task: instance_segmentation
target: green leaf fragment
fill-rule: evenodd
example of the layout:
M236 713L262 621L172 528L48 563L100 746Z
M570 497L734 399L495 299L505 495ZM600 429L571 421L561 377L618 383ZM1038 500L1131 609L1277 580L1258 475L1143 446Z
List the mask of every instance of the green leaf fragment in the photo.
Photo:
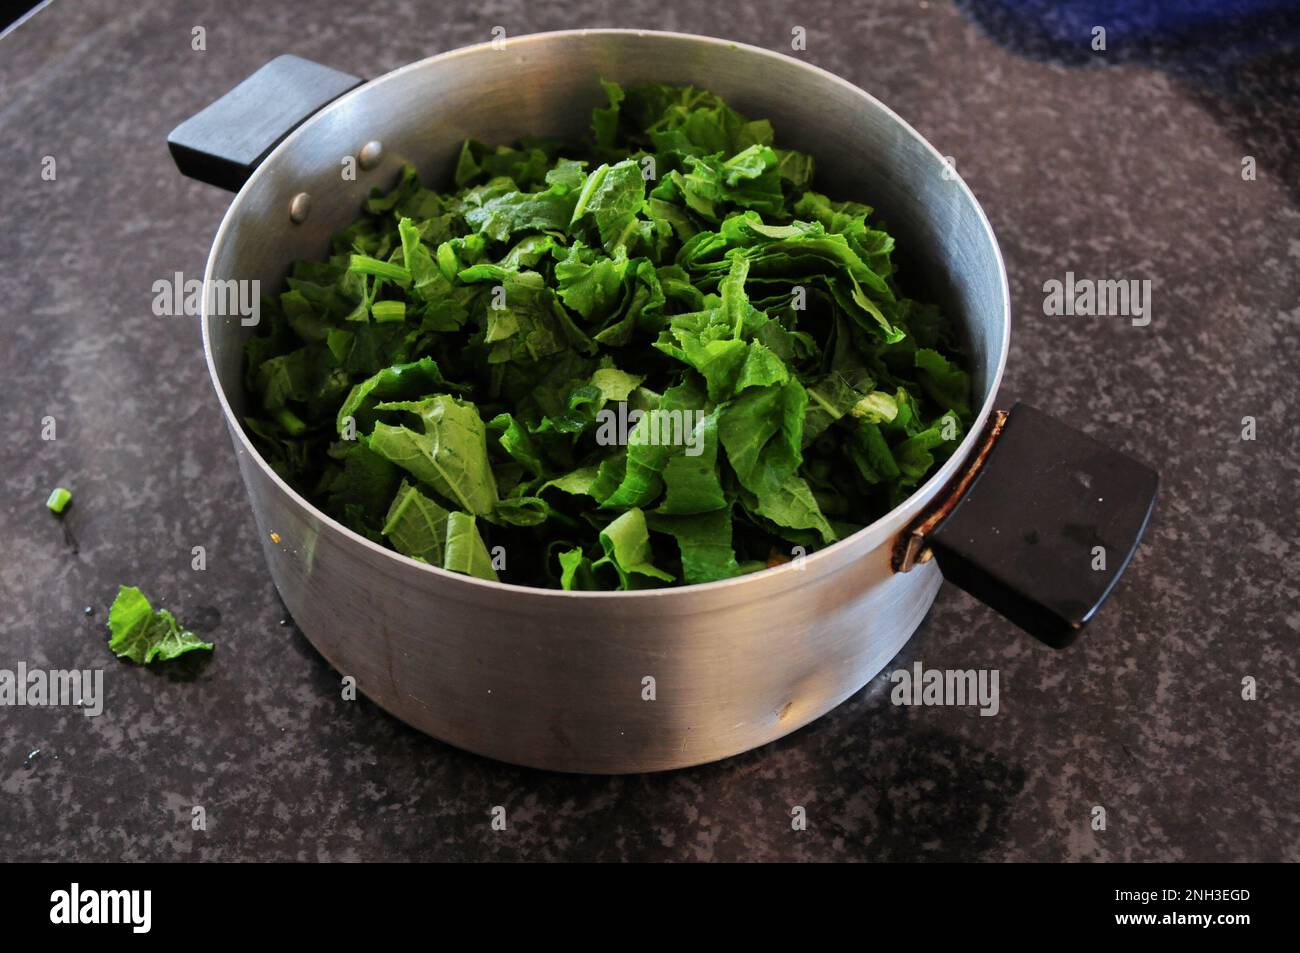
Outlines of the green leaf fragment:
M620 516L599 533L599 540L605 556L593 565L597 567L607 564L614 568L620 581L619 589L631 589L644 587L647 580L673 581L673 575L654 566L645 515L640 509L632 508Z
M368 443L370 449L427 483L442 496L473 514L484 515L491 512L497 501L497 490L486 446L486 427L472 404L443 394L418 401L384 402L376 406L376 411L407 411L419 419L422 430L417 431L405 426L376 422Z
M156 659L166 661L195 650L213 650L213 644L203 641L191 631L182 627L167 609L154 611L148 600L137 587L121 586L111 607L108 622L110 633L109 647L119 658L126 658L138 664L148 664Z
M492 559L478 531L475 517L461 512L453 512L448 517L447 538L443 568L484 579L496 581L498 577L493 567Z
M387 514L382 532L397 552L441 566L447 541L449 512L404 480Z

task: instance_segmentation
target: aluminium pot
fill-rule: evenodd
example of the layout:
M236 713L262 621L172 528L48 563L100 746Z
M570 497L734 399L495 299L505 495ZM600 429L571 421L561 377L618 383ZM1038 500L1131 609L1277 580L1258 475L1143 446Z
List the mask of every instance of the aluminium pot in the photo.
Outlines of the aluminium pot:
M744 114L771 119L780 143L815 156L819 191L872 203L898 240L901 276L910 293L942 305L963 328L979 412L959 449L904 503L852 536L793 563L722 582L638 592L561 592L480 580L422 564L371 542L322 513L272 471L243 430L242 344L253 330L237 317L212 313L205 293L201 327L208 367L229 429L273 581L301 630L326 659L380 707L437 739L503 761L560 771L614 773L678 768L731 756L795 731L853 695L901 650L930 607L945 575L1053 645L1063 645L1084 626L1129 561L1153 504L1157 478L1147 467L1022 404L1007 416L992 407L1009 348L1008 284L997 242L975 197L932 146L883 104L842 79L788 56L706 37L642 31L583 30L525 36L437 55L368 82L292 57L280 57L174 131L168 142L182 172L237 191L213 242L204 283L257 279L265 291L278 290L291 261L324 257L331 232L353 221L372 187L390 188L403 161L415 163L426 183L446 183L464 137L504 144L527 134L578 138L602 95L598 80L692 84L716 92ZM356 160L354 179L340 175L350 156Z

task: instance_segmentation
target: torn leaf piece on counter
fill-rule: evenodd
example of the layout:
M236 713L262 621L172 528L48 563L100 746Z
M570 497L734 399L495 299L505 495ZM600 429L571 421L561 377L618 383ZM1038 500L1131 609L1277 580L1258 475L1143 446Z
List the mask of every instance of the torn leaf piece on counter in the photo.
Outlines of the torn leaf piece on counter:
M137 587L121 586L111 607L108 621L111 637L108 646L118 657L128 659L138 664L148 664L156 659L169 660L198 649L212 650L214 645L203 641L193 632L180 626L172 613L165 609L155 611L148 600Z

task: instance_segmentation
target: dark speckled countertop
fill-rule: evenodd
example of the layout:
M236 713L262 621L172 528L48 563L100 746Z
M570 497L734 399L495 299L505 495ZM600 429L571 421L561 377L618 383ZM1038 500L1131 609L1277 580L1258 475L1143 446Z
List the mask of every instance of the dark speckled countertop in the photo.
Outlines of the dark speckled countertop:
M7 859L599 859L1300 860L1300 584L1297 579L1300 334L1300 66L1293 23L1245 2L1202 43L1194 24L1108 18L1108 50L1092 53L1086 3L1040 18L1042 3L926 2L705 5L638 0L456 5L326 0L304 5L56 2L0 40L0 486L0 668L103 668L107 703L98 719L51 707L0 707L0 857ZM719 764L662 775L606 778L550 775L489 762L420 735L366 702L339 702L338 678L290 622L268 577L192 320L153 316L151 284L178 271L198 276L228 195L176 175L163 142L169 129L275 55L289 51L368 77L440 51L488 39L495 24L514 34L587 25L701 31L788 52L792 26L807 28L806 58L874 92L952 157L986 208L1007 258L1016 324L1001 405L1019 397L1075 422L1162 469L1162 499L1133 567L1086 636L1065 652L1047 650L950 586L890 670L912 666L999 669L1002 711L986 719L971 708L896 708L885 673L827 717L776 743ZM214 655L155 672L117 663L104 648L106 610L119 582L135 582L219 644ZM1143 329L1117 319L1045 317L1042 284L1065 274L1151 280L1153 322ZM68 537L42 504L57 484L74 490ZM510 830L491 830L491 806L508 806ZM791 830L790 805L807 807L808 830ZM207 52L190 49L193 26L207 28ZM206 547L207 571L191 570L192 546ZM204 806L208 829L192 830L192 806ZM56 418L57 440L41 440L44 417ZM57 178L42 180L42 157L56 158ZM1256 419L1257 440L1241 439L1245 416ZM1106 830L1091 827L1095 806L1107 809Z

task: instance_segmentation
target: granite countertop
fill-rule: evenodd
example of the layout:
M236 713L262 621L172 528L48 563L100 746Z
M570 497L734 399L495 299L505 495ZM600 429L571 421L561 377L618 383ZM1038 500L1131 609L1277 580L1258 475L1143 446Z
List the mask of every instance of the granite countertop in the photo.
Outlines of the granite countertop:
M50 5L0 39L0 210L0 394L0 668L103 668L107 703L100 718L52 707L0 708L0 856L17 860L447 859L1300 860L1300 584L1297 580L1300 324L1300 61L1285 16L1247 17L1268 3L1239 4L1252 47L1244 52L1221 23L1206 46L1191 27L1158 41L1148 19L1108 23L1108 51L1091 52L1088 16L994 2L770 5L751 2L733 16L688 3L501 0L447 10L413 3L248 4L86 1ZM192 319L152 314L152 282L178 272L199 277L228 195L178 176L163 143L170 128L277 54L289 51L367 77L489 36L499 23L512 35L584 25L693 30L788 52L792 26L807 28L807 58L876 94L950 156L984 205L1002 245L1011 282L1015 329L1001 405L1020 398L1070 420L1162 469L1161 501L1133 566L1089 632L1067 651L1049 651L949 585L893 668L998 668L1002 711L987 719L970 707L894 707L885 673L825 718L774 744L715 765L653 776L577 777L514 768L461 752L409 729L367 702L339 702L338 678L291 623L268 577ZM135 583L217 643L216 653L153 671L115 662L104 647L106 611L120 581ZM1043 314L1043 283L1065 275L1151 280L1152 323ZM53 485L71 486L76 500L62 527L42 505ZM510 829L492 831L491 806L508 806ZM807 831L791 830L792 804L807 807ZM207 51L191 50L191 28L205 26ZM191 569L194 545L206 547L207 570ZM1106 830L1092 829L1093 807L1106 808ZM42 440L43 418L55 418L57 440ZM1243 417L1255 418L1256 440L1242 440ZM205 808L206 831L191 825L193 805ZM42 178L43 156L55 157L56 179Z

